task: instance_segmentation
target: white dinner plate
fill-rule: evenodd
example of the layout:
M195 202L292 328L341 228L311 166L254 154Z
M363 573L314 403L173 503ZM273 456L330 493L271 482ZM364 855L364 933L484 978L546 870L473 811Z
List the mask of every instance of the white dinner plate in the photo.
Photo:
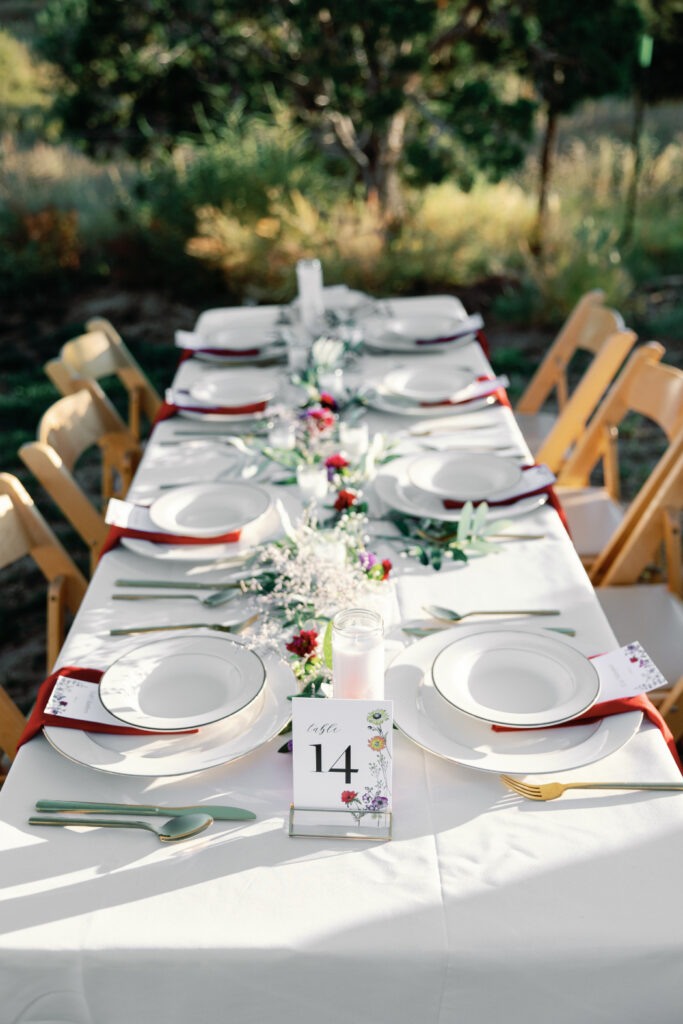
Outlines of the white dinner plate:
M484 397L457 404L424 405L402 397L381 386L371 390L364 396L365 404L380 411L411 417L423 418L430 417L441 417L475 412L494 404L497 400L494 395Z
M153 502L149 509L149 514L153 523L168 533L196 537L217 537L245 527L265 514L271 506L272 500L268 492L256 484L242 481L198 483L171 489Z
M274 397L277 387L273 380L263 376L264 371L240 370L234 374L214 373L192 383L188 388L191 398L213 406L238 407L266 402Z
M208 349L227 349L227 354L236 353L240 355L251 350L264 348L281 341L279 328L261 323L259 324L243 324L238 326L219 328L203 333L203 341Z
M360 323L365 339L371 347L388 351L424 351L441 350L455 344L464 344L476 339L475 332L459 337L450 342L438 342L436 339L452 335L462 328L462 320L447 314L435 313L424 313L419 315L390 316L377 314L364 317ZM432 342L432 344L418 344L418 342Z
M436 368L429 366L423 367L398 367L387 374L382 383L383 389L391 393L403 396L416 402L445 402L454 394L472 382L472 372L461 369L445 367Z
M439 497L460 500L485 500L510 489L521 481L522 469L517 463L494 454L482 453L444 451L423 453L411 459L406 469L410 483L420 490Z
M430 669L436 657L464 628L460 626L417 641L403 651L391 664L385 675L385 697L393 701L395 721L399 729L420 746L440 757L482 771L518 775L555 773L575 769L600 760L617 750L631 739L641 725L642 713L637 711L608 716L596 722L571 726L496 733L489 724L466 715L445 701L433 685Z
M377 496L391 508L417 518L429 518L449 522L457 522L461 517L462 509L445 509L442 498L421 491L411 485L407 473L407 468L413 456L406 456L381 466L380 470L373 483ZM522 498L510 505L490 507L487 516L488 520L515 518L529 513L543 506L548 500L548 495L544 493Z
M250 704L259 694L265 683L265 667L257 654L244 645L227 636L211 635L175 636L148 642L122 656L105 671L99 683L99 696L104 707L117 719L136 728L160 731L173 731L193 729L219 721L237 713Z
M100 771L129 776L162 777L189 774L231 762L254 751L277 736L291 718L291 701L286 699L298 690L291 668L275 655L265 655L266 684L257 698L243 710L219 722L202 727L196 734L139 736L88 732L60 727L44 726L44 733L51 745L60 753L74 761Z
M445 700L464 713L487 722L512 727L539 728L567 721L585 712L598 699L600 683L597 671L591 662L573 647L548 634L506 629L460 635L438 653L431 667L432 683Z

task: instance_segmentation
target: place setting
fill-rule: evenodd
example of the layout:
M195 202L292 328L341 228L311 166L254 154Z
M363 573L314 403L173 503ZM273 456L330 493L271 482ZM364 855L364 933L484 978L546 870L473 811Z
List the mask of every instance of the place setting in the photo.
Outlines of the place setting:
M477 340L477 332L483 328L483 318L478 314L464 316L446 312L435 311L392 313L391 307L386 311L372 312L358 320L366 349L379 352L427 352L448 349Z
M503 627L488 623L439 631L414 642L393 660L385 676L385 695L394 702L395 724L415 742L438 756L481 771L524 776L569 771L601 760L627 743L639 729L644 713L653 718L642 695L662 682L660 674L632 673L632 649L624 648L590 659L559 637L516 624Z
M241 423L245 421L257 421L268 418L268 406L277 395L279 385L276 379L256 371L241 370L233 374L218 373L203 374L186 386L167 389L165 396L165 405L158 420L166 419L173 415L186 419L210 423Z
M232 366L252 363L256 365L284 360L286 354L288 326L282 320L282 312L279 307L265 307L239 311L239 317L234 316L235 310L228 310L231 315L227 322L221 323L220 310L210 311L201 318L193 331L177 330L175 334L175 346L182 350L186 357L191 356L202 362L223 366Z
M385 374L377 384L364 387L359 396L363 403L380 411L406 416L423 418L448 414L472 413L497 403L509 382L506 376L474 378L471 370L456 367L407 365L397 367Z
M549 500L554 474L544 465L523 466L515 459L491 452L459 450L441 450L404 456L382 466L374 482L375 493L390 509L415 517L457 522L465 505L470 502L475 506L487 502L487 519L497 519L521 516L539 508Z
M256 531L262 531L265 536L279 529L279 519L273 498L267 489L251 481L232 479L223 481L197 482L166 489L161 495L142 504L116 499L110 499L105 518L111 529L104 550L109 550L118 543L132 552L149 558L174 561L205 562L237 554L257 541ZM249 537L244 537L244 530L249 530Z
M42 686L34 710L19 745L41 732L60 754L87 767L114 774L153 777L181 775L205 770L241 758L275 737L289 721L292 706L288 698L294 685L291 671L283 660L270 652L261 656L240 639L198 631L136 643L103 670L67 667L53 673Z

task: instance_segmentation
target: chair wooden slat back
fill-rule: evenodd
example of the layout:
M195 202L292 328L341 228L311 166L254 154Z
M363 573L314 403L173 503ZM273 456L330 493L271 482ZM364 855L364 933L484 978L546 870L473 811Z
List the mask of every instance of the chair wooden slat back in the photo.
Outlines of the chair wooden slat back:
M623 320L619 313L604 306L604 294L599 290L594 290L583 296L579 301L548 351L517 404L516 411L525 414L536 414L554 390L556 391L560 410L564 408L569 399L566 370L577 350L582 349L589 351L596 357L609 337L625 330ZM633 335L630 348L635 340Z
M26 719L14 702L9 696L2 686L0 686L0 751L6 754L10 761L14 759L17 745L26 724ZM5 778L5 774L0 770L0 786Z
M143 413L152 423L161 405L160 397L112 324L104 318L93 318L87 322L85 333L65 343L61 348L59 358L49 361L45 366L45 371L60 392L66 395L74 391L79 378L97 380L103 377L117 375L128 392L129 414L129 428L136 440L140 440L140 420Z
M40 421L37 432L37 440L54 448L60 455L67 469L72 470L77 460L87 449L96 444L103 435L112 432L127 432L127 428L107 399L99 386L93 382L82 380L77 390L54 403L44 414Z
M4 567L28 555L36 562L49 584L47 618L48 648L47 661L49 670L53 665L63 641L65 608L75 614L87 587L85 578L34 505L32 500L19 480L10 474L1 473L0 478L0 566Z
M632 353L622 371L605 398L558 475L558 484L573 487L588 487L591 471L601 460L605 469L605 484L612 497L618 499L617 437L619 425L630 411L640 412L656 422L671 441L683 428L683 371L673 367L660 365L665 349L658 342L649 342ZM656 467L647 484L643 504L648 500L661 476L661 467Z
M111 497L125 497L141 455L140 449L125 425L95 382L82 380L79 390L58 400L42 417L38 430L38 441L23 445L18 452L20 456L88 546L93 569L107 534L107 529L102 516L89 499L74 477L72 471L76 461L85 450L95 444L101 448L102 474L102 497L105 502Z
M681 564L681 540L680 519L683 508L683 430L681 430L657 464L654 470L629 507L626 514L608 543L591 567L589 575L594 586L628 585L636 583L644 569L657 560L659 554L663 553L666 566L668 585L672 592L683 596L683 570Z
M621 330L602 337L599 350L565 405L548 435L535 453L536 462L547 464L557 474L571 448L581 436L591 416L617 374L637 339L636 333L629 330Z

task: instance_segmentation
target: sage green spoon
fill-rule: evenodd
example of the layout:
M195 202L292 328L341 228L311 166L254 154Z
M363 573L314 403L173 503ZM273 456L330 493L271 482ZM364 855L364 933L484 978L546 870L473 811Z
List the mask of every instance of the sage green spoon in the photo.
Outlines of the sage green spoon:
M135 814L168 817L186 817L191 813L208 814L215 820L251 820L256 818L254 812L241 808L217 805L175 807L78 801L61 801L45 799L36 801L35 810L45 812L62 811L122 815Z
M524 610L520 609L503 611L497 610L470 611L462 614L450 609L440 606L429 605L423 606L423 610L433 618L446 622L458 622L470 616L487 615L513 615L536 616L553 616L562 614L559 610Z
M140 820L122 821L107 819L95 819L91 817L67 817L60 815L45 817L32 817L27 820L30 825L44 826L81 826L143 829L152 832L163 842L175 842L190 838L205 830L212 824L214 819L208 814L194 813L172 818L161 826Z

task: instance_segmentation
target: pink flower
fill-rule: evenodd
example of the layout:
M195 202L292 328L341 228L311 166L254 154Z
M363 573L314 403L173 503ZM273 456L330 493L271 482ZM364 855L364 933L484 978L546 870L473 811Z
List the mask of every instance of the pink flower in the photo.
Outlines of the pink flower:
M327 408L320 407L311 409L307 411L306 416L310 428L320 433L322 433L332 428L335 422L335 415Z
M309 659L315 656L318 642L318 633L314 630L302 630L299 634L294 636L290 642L286 644L286 649L299 657Z

